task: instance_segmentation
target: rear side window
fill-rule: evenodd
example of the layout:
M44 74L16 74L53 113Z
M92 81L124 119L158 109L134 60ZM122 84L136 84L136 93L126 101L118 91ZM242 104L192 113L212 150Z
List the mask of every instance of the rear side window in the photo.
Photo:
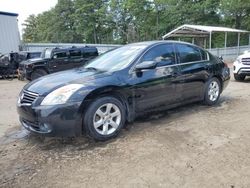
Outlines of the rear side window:
M198 48L191 46L183 44L177 44L176 47L179 54L180 62L181 63L192 62L196 61L200 61L202 60L202 56L199 48Z
M202 60L208 60L208 53L205 51L201 49L200 48L201 56Z
M87 48L85 49L84 49L83 53L83 57L87 57L86 58L88 57L97 56L98 54L96 50L92 48L93 49L89 48L90 49Z
M67 52L55 52L53 56L55 59L60 59L68 57L67 56Z
M172 44L163 44L156 46L152 48L142 57L141 62L146 61L154 61L158 62L157 67L165 66L175 64L175 56L174 49Z
M81 51L79 50L71 50L69 51L70 57L71 58L77 58L81 57Z

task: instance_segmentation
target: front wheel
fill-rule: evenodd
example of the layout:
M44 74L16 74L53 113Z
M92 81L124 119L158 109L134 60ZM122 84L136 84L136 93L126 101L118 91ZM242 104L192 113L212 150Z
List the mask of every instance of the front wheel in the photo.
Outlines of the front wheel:
M213 105L217 103L219 99L221 91L221 86L220 82L217 78L213 77L215 78L212 78L207 82L205 92L204 103L208 105Z
M117 99L113 97L102 97L97 99L89 106L89 107L84 115L83 123L87 134L96 140L102 141L110 139L118 135L118 134L124 125L125 123L125 112L124 105Z
M234 74L234 77L236 81L244 81L244 80L246 76L242 75Z

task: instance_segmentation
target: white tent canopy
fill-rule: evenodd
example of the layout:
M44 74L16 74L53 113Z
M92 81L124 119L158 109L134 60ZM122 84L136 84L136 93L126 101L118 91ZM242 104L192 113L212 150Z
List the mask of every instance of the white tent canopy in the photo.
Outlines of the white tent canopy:
M183 37L200 38L204 38L206 44L206 38L209 38L209 47L211 50L212 34L212 33L217 32L224 32L225 34L225 49L227 45L227 33L238 33L238 45L239 47L240 39L240 34L243 33L249 33L249 31L236 29L224 27L209 26L195 25L190 25L186 24L181 26L166 34L162 37L163 39L164 40L171 37L173 38L178 37L178 38ZM250 42L250 34L249 36L249 44Z

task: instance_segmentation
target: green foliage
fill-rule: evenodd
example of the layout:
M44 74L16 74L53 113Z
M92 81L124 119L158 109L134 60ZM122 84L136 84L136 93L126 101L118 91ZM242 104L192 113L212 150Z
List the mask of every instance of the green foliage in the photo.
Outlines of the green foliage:
M140 41L160 39L164 34L177 27L183 24L218 25L250 30L250 1L248 0L156 0L66 0L58 0L57 5L50 10L36 16L31 14L24 23L25 29L24 28L23 40L26 42L40 42L91 43L114 43L123 44ZM212 37L215 39L214 47L222 47L224 42L223 34L216 34ZM228 42L233 45L235 42L235 35ZM245 39L242 43L247 43Z

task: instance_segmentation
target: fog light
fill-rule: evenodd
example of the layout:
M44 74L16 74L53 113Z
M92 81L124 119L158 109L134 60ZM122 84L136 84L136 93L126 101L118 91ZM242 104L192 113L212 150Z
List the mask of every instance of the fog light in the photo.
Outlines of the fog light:
M40 123L39 126L40 130L45 132L49 132L49 125L48 125L45 123Z

